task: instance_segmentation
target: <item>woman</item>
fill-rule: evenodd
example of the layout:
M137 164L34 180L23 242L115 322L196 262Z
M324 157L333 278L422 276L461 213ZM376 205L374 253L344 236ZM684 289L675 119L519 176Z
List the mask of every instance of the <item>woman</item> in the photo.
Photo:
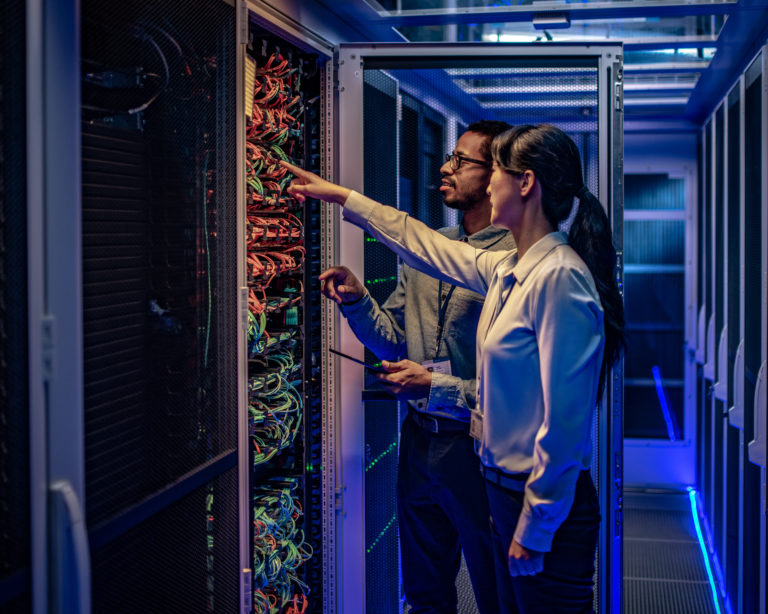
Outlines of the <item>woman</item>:
M343 204L345 218L362 227L396 251L407 264L429 274L486 295L477 333L477 408L473 415L472 428L486 481L497 545L496 573L510 573L515 594L500 596L509 611L552 613L592 611L594 555L600 521L595 490L589 474L591 421L608 372L623 346L623 305L614 277L615 256L608 221L600 203L583 185L580 156L574 143L564 132L550 125L516 127L496 137L492 144L493 170L488 190L492 206L492 224L510 229L519 248L511 252L487 252L448 240L405 214L287 164L297 178L288 190L299 199L309 196ZM325 294L344 293L344 287L329 277ZM557 227L573 217L568 235Z

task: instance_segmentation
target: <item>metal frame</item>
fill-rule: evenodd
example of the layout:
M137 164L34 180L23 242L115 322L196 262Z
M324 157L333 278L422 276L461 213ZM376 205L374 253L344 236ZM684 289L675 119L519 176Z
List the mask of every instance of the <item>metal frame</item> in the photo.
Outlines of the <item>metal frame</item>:
M323 595L323 611L331 613L336 611L339 590L337 571L341 564L336 536L340 529L337 502L337 495L340 491L336 468L340 465L337 442L340 438L336 407L339 390L338 361L332 359L328 348L338 346L337 332L339 327L340 313L330 301L324 301L321 305L322 333L322 362L325 375L325 385L323 389L323 431L322 466L324 475L323 486L323 548L325 585ZM321 100L322 149L326 155L321 156L322 176L332 181L337 167L333 145L337 126L335 106L334 72L329 62L323 70L324 91ZM337 206L325 203L321 215L321 268L325 270L338 262L338 245L337 232L340 222L340 213Z
M618 246L621 265L622 211L623 207L622 144L623 97L621 64L622 48L616 45L570 45L418 44L376 44L340 45L337 58L338 81L339 153L337 182L359 191L363 184L363 119L362 115L363 65L364 58L422 57L426 58L521 57L592 57L598 61L599 195L601 202L606 203ZM341 416L341 474L342 501L341 538L343 563L339 578L343 589L340 595L340 612L362 612L365 604L364 513L363 405L360 396L362 385L362 369L348 368L341 375L338 410ZM618 365L613 372L607 402L601 405L598 426L602 448L599 452L600 479L598 484L602 517L599 566L599 601L602 611L621 612L621 451L623 395L623 365ZM362 271L363 246L362 231L344 224L339 231L341 246L339 257L359 275ZM363 347L343 322L338 331L343 352L362 357Z
M80 33L79 3L73 1L33 0L27 3L27 112L28 262L30 477L32 561L31 572L33 612L90 612L90 563L83 508L84 494L83 353L82 339L81 268Z
M44 161L44 132L43 123L45 82L42 51L44 47L43 8L44 0L26 0L26 31L27 166L27 243L29 397L29 429L31 576L32 614L44 614L48 612L47 521L47 467L48 463L45 382L43 368L42 323L45 311L44 262L44 200L45 192L41 178Z
M235 81L236 117L236 166L235 173L236 201L239 205L236 216L237 238L237 272L238 302L237 311L239 315L237 343L237 389L238 407L237 412L238 436L238 512L240 588L240 612L252 611L251 541L250 500L250 457L248 411L247 371L248 290L245 264L247 256L246 240L245 139L245 61L248 25L248 15L246 2L240 0L236 8L235 24L237 37Z

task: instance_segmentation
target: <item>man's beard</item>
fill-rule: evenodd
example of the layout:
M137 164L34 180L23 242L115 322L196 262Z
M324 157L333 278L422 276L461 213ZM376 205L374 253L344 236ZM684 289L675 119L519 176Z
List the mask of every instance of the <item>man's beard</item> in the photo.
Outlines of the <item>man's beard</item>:
M452 184L454 195L450 198L444 197L444 205L449 208L459 211L465 212L474 208L485 199L485 191L476 191L462 198L455 195L456 189Z

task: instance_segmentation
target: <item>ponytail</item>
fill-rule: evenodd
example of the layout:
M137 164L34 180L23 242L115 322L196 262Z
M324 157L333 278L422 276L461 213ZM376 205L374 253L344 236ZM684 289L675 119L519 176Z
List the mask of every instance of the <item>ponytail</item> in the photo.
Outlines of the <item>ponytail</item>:
M609 220L600 202L586 187L582 186L576 193L579 203L577 211L569 232L569 243L586 264L592 274L604 311L605 345L598 390L598 399L602 396L608 371L620 356L621 351L625 345L624 328L625 323L623 301L619 291L615 273L616 261L616 252L612 240Z

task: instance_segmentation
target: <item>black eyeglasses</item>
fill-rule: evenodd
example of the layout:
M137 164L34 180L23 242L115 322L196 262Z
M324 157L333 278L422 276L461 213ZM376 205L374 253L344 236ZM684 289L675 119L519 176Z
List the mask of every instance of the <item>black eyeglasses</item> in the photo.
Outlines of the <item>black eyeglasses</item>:
M493 165L490 162L467 157L459 154L446 154L445 160L449 163L452 170L458 170L460 167L462 162L470 162L489 168Z

